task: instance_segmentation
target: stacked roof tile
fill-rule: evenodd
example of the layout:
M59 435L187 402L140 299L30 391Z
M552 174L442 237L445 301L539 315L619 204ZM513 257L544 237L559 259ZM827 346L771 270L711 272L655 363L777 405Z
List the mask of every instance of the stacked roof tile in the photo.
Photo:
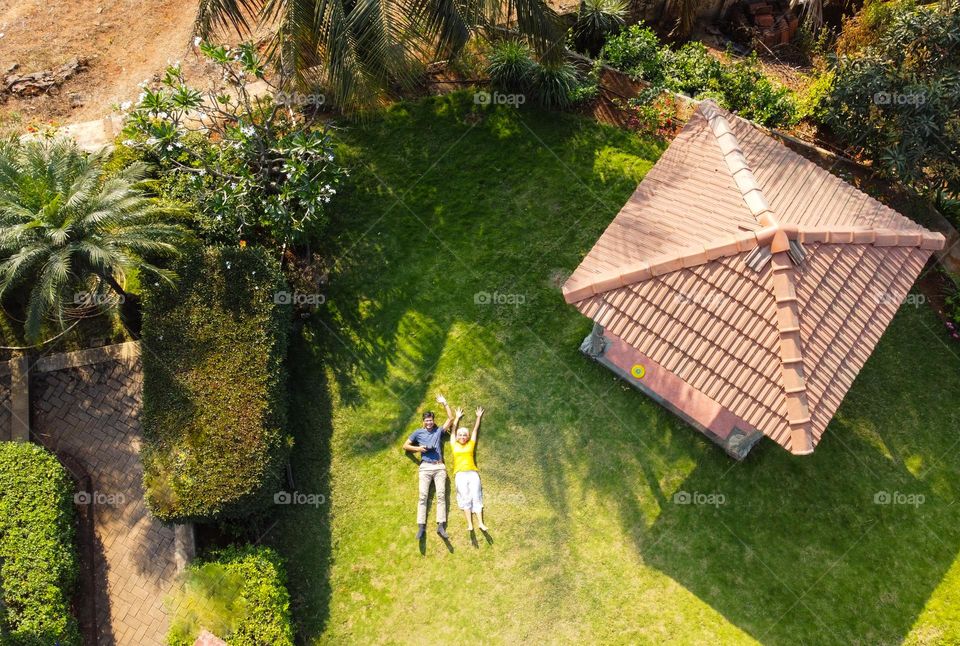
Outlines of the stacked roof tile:
M763 433L794 454L810 453L931 253L945 244L942 234L930 232L795 153L750 124L705 101L699 108L562 288L566 300L603 327L606 342L623 345L610 355L643 362L648 379L643 386L690 420L703 418L705 408L716 411L697 426L734 423ZM686 385L681 391L673 386L676 377ZM724 436L725 430L711 427L712 435Z

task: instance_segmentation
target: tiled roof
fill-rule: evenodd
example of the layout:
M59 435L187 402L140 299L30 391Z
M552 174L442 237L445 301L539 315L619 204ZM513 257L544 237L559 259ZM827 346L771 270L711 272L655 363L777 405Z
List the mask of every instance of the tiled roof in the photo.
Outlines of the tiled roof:
M792 452L810 453L932 251L944 247L944 236L927 230L790 150L745 121L706 101L699 108L562 288L565 299L623 341ZM670 402L682 411L684 402Z

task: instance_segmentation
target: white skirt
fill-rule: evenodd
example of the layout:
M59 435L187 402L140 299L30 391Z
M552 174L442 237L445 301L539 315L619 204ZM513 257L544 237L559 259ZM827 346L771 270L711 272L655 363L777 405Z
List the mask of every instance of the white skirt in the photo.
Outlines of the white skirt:
M483 508L483 497L480 478L478 471L462 471L455 474L455 482L457 501L459 508L463 510L470 510L475 513L479 513Z

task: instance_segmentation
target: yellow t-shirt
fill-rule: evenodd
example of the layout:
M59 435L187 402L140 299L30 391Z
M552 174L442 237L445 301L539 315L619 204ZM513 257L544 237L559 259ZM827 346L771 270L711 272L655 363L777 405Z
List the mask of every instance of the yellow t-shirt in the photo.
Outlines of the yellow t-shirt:
M471 440L464 444L458 443L455 438L451 440L454 465L454 474L464 471L478 471L474 457L476 442Z

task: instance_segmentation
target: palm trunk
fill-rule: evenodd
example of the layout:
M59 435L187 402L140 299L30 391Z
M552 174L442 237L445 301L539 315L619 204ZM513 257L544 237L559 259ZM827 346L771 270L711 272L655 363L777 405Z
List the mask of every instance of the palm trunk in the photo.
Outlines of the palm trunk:
M121 296L125 301L127 294L125 291L111 274L105 273L102 277L110 286L114 290L117 295Z

